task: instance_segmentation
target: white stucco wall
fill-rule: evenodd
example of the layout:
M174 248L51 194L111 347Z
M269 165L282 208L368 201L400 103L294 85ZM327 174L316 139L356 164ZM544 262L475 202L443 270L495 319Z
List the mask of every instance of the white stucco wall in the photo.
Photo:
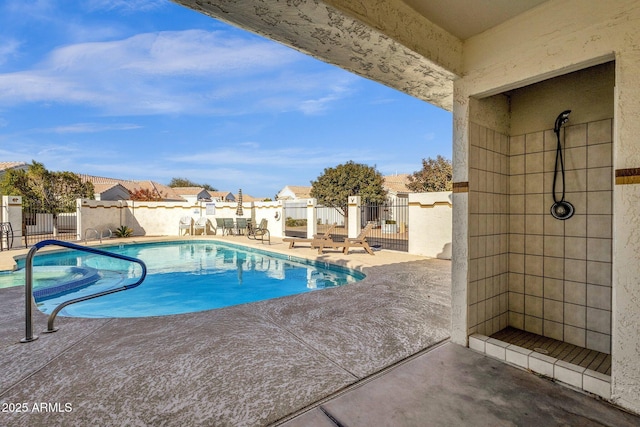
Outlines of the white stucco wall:
M453 196L452 192L432 192L428 193L409 193L409 216L410 220L408 253L443 259L451 259L452 231L452 210Z
M1 201L0 218L0 222L10 222L13 233L13 243L11 240L7 241L7 236L3 236L3 248L8 248L12 242L14 248L21 245L22 235L22 196L2 196Z
M169 202L113 201L79 200L79 218L78 229L82 239L86 229L93 228L106 235L106 229L114 230L122 225L132 228L135 235L160 236L165 235L170 236L179 234L178 223L183 216L190 216L194 222L202 216L208 218L212 225L208 231L211 235L217 218L231 218L235 220L240 217L236 214L238 206L236 202L215 202L215 209L208 214L207 203ZM244 202L243 207L243 213L241 217L255 220L257 225L264 217L268 222L268 228L272 237L284 237L284 224L282 220L282 202Z
M283 205L282 201L274 201L270 202L254 202L254 218L256 224L260 224L262 219L267 219L267 227L272 237L284 237L285 225L283 217Z

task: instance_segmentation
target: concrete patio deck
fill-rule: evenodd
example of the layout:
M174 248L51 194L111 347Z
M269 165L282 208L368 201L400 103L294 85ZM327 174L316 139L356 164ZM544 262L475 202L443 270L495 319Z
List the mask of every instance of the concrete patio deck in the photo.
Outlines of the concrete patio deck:
M0 289L0 426L66 425L261 426L267 425L320 426L535 425L640 425L640 419L592 398L447 342L450 322L450 262L382 250L372 256L362 253L319 255L308 248L289 249L277 239L264 249L332 262L364 270L367 279L346 286L245 305L185 315L131 319L94 319L58 318L59 333L43 334L46 316L35 310L35 329L40 338L30 344L17 343L24 335L24 288ZM263 247L242 237L230 236L224 240Z

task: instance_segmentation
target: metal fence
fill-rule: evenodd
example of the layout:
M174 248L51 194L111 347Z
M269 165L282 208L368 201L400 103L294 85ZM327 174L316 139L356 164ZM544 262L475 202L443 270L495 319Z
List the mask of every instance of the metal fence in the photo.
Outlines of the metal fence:
M374 227L368 235L367 240L372 247L375 246L384 249L403 251L408 251L409 206L407 197L399 197L381 204L369 204L361 206L361 221L362 227L369 223L373 223Z
M283 204L283 214L285 222L285 236L294 237L306 237L307 231L307 205L306 201L302 202L298 201L285 201Z
M24 245L28 247L42 240L53 238L60 240L72 241L77 239L77 212L72 212L60 213L56 215L39 211L37 208L28 209L23 207L23 221L22 232Z
M335 223L336 227L331 234L333 241L343 241L348 235L348 222L346 217L339 209L319 205L316 206L317 228L317 234L324 234L331 225Z
M373 228L366 238L370 245L385 249L403 251L408 251L408 234L409 220L408 197L399 197L380 204L369 204L360 206L361 224L363 228L369 223L373 223ZM316 205L317 233L322 235L333 223L337 225L331 234L334 241L343 241L348 235L348 218L338 208ZM291 201L284 201L285 235L293 237L307 237L307 202Z

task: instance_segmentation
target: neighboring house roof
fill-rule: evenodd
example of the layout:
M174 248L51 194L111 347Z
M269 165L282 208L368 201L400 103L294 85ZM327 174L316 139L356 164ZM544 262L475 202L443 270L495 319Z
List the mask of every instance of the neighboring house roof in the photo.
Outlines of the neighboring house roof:
M206 191L208 191L201 187L172 187L175 193L183 196L187 195L188 196L196 196L200 194L201 192Z
M120 200L126 200L130 199L128 190L121 184L117 183L118 184L93 184L94 188L94 194L96 200L107 200L111 201Z
M257 198L247 194L243 193L242 198L243 196L243 202L252 202L261 201L265 199L263 198ZM237 193L235 196L237 201L238 196Z
M304 199L311 198L310 191L311 193L311 186L302 186L286 185L277 195L278 200Z
M384 179L383 186L389 193L397 195L403 193L408 193L412 192L407 186L408 182L409 174L396 174L394 175L384 176L383 179Z
M120 186L124 188L121 184L118 183L114 184L105 183L103 184L93 184L94 189L94 193L103 193L116 187Z
M140 181L119 179L95 176L83 174L78 174L83 181L93 182L95 190L96 185L120 184L121 185L131 192L139 190L146 190L159 193L165 201L186 201L185 199L175 193L171 187L149 180Z
M29 165L27 163L23 162L0 162L0 175L1 175L5 172L11 169L21 169L25 170L27 169Z
M215 199L223 201L236 201L236 199L232 192L218 191L214 191L216 192L209 192L209 195L210 193L212 199ZM244 199L244 194L243 196L243 201Z

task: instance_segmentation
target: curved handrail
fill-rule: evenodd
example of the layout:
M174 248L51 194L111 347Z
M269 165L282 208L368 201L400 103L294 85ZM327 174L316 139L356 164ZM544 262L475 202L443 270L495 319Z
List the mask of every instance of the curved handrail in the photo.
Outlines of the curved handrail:
M45 246L54 245L119 259L136 263L140 265L142 269L142 273L139 279L135 283L117 288L77 298L64 302L55 308L48 318L48 326L46 332L55 332L54 322L58 312L68 305L136 287L142 283L146 277L147 271L145 263L139 259L109 252L102 250L83 246L67 242L51 239L47 239L39 242L32 246L27 255L25 267L25 337L20 342L24 343L36 340L38 337L33 335L32 321L33 265L33 258L38 250Z
M109 239L113 236L113 233L111 229L110 228L106 228L106 230L108 233L109 234L105 236L104 233L105 229L102 230L100 234L100 235L101 240L104 236L105 237Z
M86 228L84 237L85 245L88 241L88 235L90 231L94 233L96 238L100 240L100 243L102 243L102 238L101 233L99 233L97 229L93 228Z

